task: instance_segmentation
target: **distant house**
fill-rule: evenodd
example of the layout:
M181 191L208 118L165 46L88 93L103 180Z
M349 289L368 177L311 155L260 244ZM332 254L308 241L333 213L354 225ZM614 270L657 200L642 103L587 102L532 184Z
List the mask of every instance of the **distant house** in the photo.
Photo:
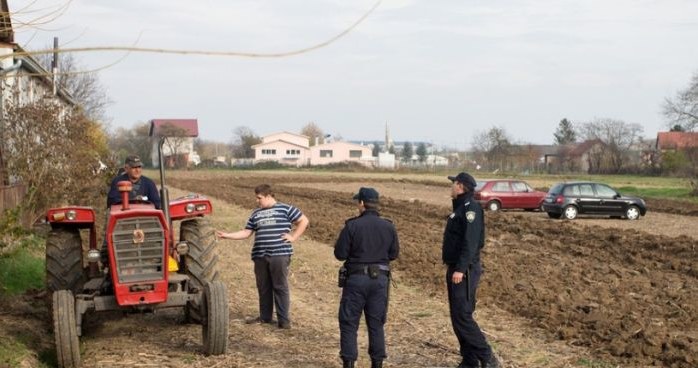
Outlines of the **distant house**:
M657 150L661 152L682 150L692 148L698 148L698 132L658 132L655 146Z
M310 165L324 165L342 162L354 162L369 166L374 166L375 160L372 155L372 151L371 147L342 141L334 141L336 142L327 143L310 147Z
M357 162L368 166L373 165L375 160L372 156L372 147L341 141L336 141L309 147L310 138L304 135L287 132L278 132L262 137L262 142L253 146L255 153L254 163L272 161L291 166L324 165L342 162Z
M604 156L605 144L598 139L577 143L555 146L556 150L554 153L545 153L544 158L545 167L549 170L552 168L560 171L579 172L586 172L588 173L597 172L605 165Z
M252 146L255 152L255 157L254 162L257 163L268 161L273 161L284 165L295 166L301 166L308 165L310 161L309 137L307 136L288 132L278 132L262 137L262 143L257 144Z
M194 165L195 166L200 163L200 158L194 149L194 138L190 137L173 137L167 139L163 145L163 160L166 167L173 167ZM182 126L190 126L195 127L199 125L197 119L151 119L150 123L156 125L165 125L170 122L176 122ZM155 139L152 143L151 155L152 163L155 168L159 168L159 162L158 149L159 141Z

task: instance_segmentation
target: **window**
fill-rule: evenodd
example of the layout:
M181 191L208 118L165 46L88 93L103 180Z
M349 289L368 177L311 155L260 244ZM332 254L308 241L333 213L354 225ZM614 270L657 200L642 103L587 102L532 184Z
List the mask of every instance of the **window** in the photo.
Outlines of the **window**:
M360 158L362 155L362 151L360 150L350 150L349 154L350 158Z
M274 149L262 149L261 152L264 155L276 155L276 150Z
M511 182L511 185L514 192L529 192L527 184L522 182Z
M580 194L585 197L594 197L594 194L593 189L591 184L583 184L579 186L580 188Z
M566 196L576 196L576 197L580 196L580 193L579 186L575 185L571 186L568 186L564 188L563 194Z
M599 197L604 198L614 198L617 194L614 190L607 186L597 184L596 186L596 190Z
M333 151L331 150L320 150L320 157L333 157Z
M290 150L286 150L286 155L300 155L300 150L292 149Z
M497 182L493 184L492 189L493 192L506 192L510 191L509 184L508 182Z

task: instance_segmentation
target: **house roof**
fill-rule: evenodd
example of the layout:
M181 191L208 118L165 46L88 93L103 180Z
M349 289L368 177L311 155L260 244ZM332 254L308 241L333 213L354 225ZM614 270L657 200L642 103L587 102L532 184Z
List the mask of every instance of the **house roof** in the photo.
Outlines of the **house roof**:
M14 35L9 8L7 0L2 0L0 3L0 42L9 43L14 43Z
M371 148L367 146L357 144L344 141L334 141L334 142L319 144L321 145L312 146L311 149L317 149L328 148L332 146L342 145L347 146L351 146L363 149L366 149L371 150Z
M588 140L580 143L575 146L574 145L570 151L569 150L569 155L574 157L578 156L582 156L583 154L587 152L594 146L598 144L603 144L602 140L597 139L593 139L595 140Z
M254 149L261 147L270 145L281 142L294 146L299 147L304 149L308 149L308 147L284 140L273 140L275 141L264 142L250 146Z
M689 148L698 147L698 132L658 132L657 137L656 144L656 148L660 150L673 149L682 149Z
M264 138L276 135L283 134L287 134L295 136L300 137L307 139L309 139L311 138L305 135L295 133L284 131L280 131L274 133L268 134L263 137Z
M198 137L198 123L197 119L152 119L151 122L152 123L150 128L151 130L150 134L152 135L153 131L157 131L165 125L172 124L179 128L186 130L186 136L193 137Z

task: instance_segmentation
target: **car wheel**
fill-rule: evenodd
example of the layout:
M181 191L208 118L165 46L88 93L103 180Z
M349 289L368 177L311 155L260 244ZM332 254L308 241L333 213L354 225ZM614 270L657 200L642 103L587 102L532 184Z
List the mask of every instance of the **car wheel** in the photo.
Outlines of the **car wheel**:
M561 213L547 212L547 213L550 218L557 219L561 218L562 214Z
M568 206L564 208L564 215L566 219L571 220L575 219L576 218L578 213L578 209L574 206L572 205L568 205Z
M626 218L629 220L637 220L640 216L640 211L638 207L633 205L630 205L626 210Z
M497 201L490 201L487 205L488 210L494 212L498 211L501 207L500 203Z

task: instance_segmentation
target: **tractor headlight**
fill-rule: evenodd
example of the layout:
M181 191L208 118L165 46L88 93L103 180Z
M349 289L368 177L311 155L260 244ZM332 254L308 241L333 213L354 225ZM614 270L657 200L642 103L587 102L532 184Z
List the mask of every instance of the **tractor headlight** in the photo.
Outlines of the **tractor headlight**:
M186 255L188 253L189 249L188 243L185 241L181 241L176 244L175 248L178 254L182 255Z
M185 210L188 213L192 213L195 209L195 205L192 203L190 203L186 205Z
M87 258L88 262L97 262L100 260L101 256L100 251L96 249L90 249L87 253Z
M66 214L66 218L71 221L76 219L77 215L77 214L75 210L68 210Z
M205 211L207 209L207 205L205 204L200 204L196 206L196 210L199 211Z

